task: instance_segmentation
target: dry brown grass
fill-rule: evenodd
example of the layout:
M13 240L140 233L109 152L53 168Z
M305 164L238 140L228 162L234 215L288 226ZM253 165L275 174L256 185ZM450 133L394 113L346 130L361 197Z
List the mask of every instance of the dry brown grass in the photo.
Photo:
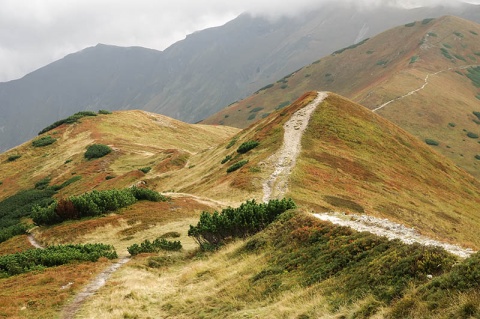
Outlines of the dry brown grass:
M343 211L360 212L388 218L415 228L425 234L435 238L461 244L474 248L480 247L480 238L472 226L480 223L476 210L480 201L480 183L457 167L453 163L432 151L423 143L399 128L364 108L338 96L331 94L315 111L302 141L303 150L294 171L289 195L299 203L316 211Z
M0 243L0 255L10 254L23 251L28 249L32 249L33 248L29 241L28 240L27 235L20 235L12 238L4 242Z
M9 318L40 318L44 319L57 317L63 306L93 278L111 262L107 260L103 259L94 263L90 262L74 264L56 267L39 272L35 272L19 275L4 279L0 279L0 317Z
M480 58L473 53L480 52L479 38L469 31L480 33L480 28L478 24L454 17L443 17L427 24L417 23L412 27L400 26L380 34L354 49L347 50L340 54L324 57L318 62L305 67L286 79L288 85L287 89L282 89L283 82L278 82L271 88L246 98L228 107L203 122L211 124L221 123L242 128L251 125L252 121L247 120L250 110L259 106L264 107L263 113L279 113L274 109L284 101L293 101L307 91L330 91L340 94L372 109L388 101L422 86L426 75L442 70L473 64L480 64ZM437 150L476 177L480 177L480 163L474 157L478 151L477 141L467 138L463 129L479 133L478 125L473 122L472 112L478 109L477 89L467 77L457 74L455 69L431 77L429 85L422 91L382 109L379 114L397 124L422 140L429 138L437 139L441 144ZM444 57L440 51L444 43L451 45L450 52L463 56L467 62L459 60L452 62ZM419 56L418 60L411 64L410 60L412 56ZM447 125L452 121L458 125L453 129ZM465 36L460 39L453 32L460 32ZM379 61L389 61L384 65L379 65ZM438 35L427 37L428 33Z

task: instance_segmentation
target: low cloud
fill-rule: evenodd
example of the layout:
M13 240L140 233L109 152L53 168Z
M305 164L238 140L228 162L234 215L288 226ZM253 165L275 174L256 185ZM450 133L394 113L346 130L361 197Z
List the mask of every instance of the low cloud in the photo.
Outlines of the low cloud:
M115 0L3 0L0 18L0 81L15 79L68 54L99 43L123 46L141 46L161 50L197 30L223 24L244 12L271 17L286 15L295 15L331 2L340 3L333 0L297 0L293 1L251 0L238 1L208 0L201 1L181 0L171 1L145 0L131 1ZM434 0L389 0L387 5L398 6L415 6L440 4L451 5L452 1ZM343 0L344 5L355 5L365 8L385 4L385 0Z

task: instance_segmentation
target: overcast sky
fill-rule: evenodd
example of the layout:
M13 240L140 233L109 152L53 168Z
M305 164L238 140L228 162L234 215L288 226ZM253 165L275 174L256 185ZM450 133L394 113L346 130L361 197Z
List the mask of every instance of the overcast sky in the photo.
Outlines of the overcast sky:
M244 12L260 15L276 16L284 14L290 15L313 8L321 3L335 0L252 0L233 1L219 0L98 0L0 0L0 82L16 79L36 69L61 58L68 54L99 43L123 46L140 46L162 50L194 31L224 24ZM366 7L388 2L394 5L411 6L430 5L437 3L452 4L455 0L336 0L351 4L361 3ZM480 3L480 0L470 0L471 3Z

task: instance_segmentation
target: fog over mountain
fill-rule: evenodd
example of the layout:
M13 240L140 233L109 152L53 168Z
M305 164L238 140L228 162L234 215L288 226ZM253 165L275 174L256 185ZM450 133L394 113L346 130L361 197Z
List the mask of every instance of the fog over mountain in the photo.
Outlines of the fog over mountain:
M0 82L19 78L30 72L69 54L98 43L104 43L120 46L140 46L159 50L163 50L175 42L185 38L185 36L195 31L223 24L244 12L248 12L254 15L272 18L297 15L317 9L326 4L343 4L350 7L354 6L363 9L379 6L412 7L437 5L454 6L460 1L426 0L390 0L386 1L372 0L355 1L351 0L305 0L276 2L269 0L248 0L236 2L227 2L219 0L192 1L182 0L172 2L145 0L138 2L111 0L94 1L90 0L72 0L67 2L59 0L4 0L0 13Z
M142 109L160 113L188 122L198 121L236 100L244 97L291 72L338 49L352 44L394 26L421 19L451 14L475 21L480 19L480 7L475 5L442 6L407 9L390 5L382 6L368 1L364 4L372 4L368 10L347 5L348 1L342 4L330 4L318 10L292 16L279 17L280 10L274 19L258 14L243 14L222 26L196 32L162 51L133 47L120 47L108 45L99 45L79 51L29 74L21 79L0 84L0 131L0 150L3 151L29 139L44 127L55 121L81 110L116 109ZM305 8L312 2L305 1Z

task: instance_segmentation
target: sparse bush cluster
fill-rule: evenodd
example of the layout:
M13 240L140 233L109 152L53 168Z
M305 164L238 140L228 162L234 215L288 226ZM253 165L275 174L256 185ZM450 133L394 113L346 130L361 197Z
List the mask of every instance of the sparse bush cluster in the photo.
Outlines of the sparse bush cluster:
M105 115L112 114L112 112L108 110L104 110L102 109L98 111L98 114L103 114Z
M477 67L468 68L467 71L468 71L466 75L472 82L475 87L480 88L480 66L479 66Z
M237 150L238 153L242 154L246 153L252 149L258 146L259 144L259 142L257 141L248 141L243 143L242 143Z
M151 242L148 240L143 241L140 245L136 244L131 245L127 248L128 252L133 256L142 253L153 253L161 251L159 250L174 251L178 251L182 249L181 241L170 241L160 237Z
M230 160L231 160L232 156L233 155L227 155L221 162L221 164L224 164Z
M357 47L363 44L369 40L369 38L367 38L357 43L341 49L336 51L332 53L332 55L336 55L342 53L347 50L356 48Z
M35 223L41 225L50 225L71 219L76 219L89 216L96 216L131 205L138 200L161 201L165 201L168 199L157 192L144 188L133 187L120 190L116 190L94 191L77 196L72 196L66 199L62 199L46 207L37 206L33 208L32 218Z
M118 257L116 252L112 246L103 244L86 244L84 245L65 245L51 246L45 249L32 249L22 252L8 255L0 256L0 277L7 277L35 270L40 270L48 267L52 267L67 264L76 261L96 261L101 257L105 257L109 259L114 259Z
M30 215L33 211L33 207L36 206L45 207L51 204L53 201L52 197L56 192L48 188L47 189L41 190L34 189L20 192L1 201L0 202L0 242L6 241L8 239L17 235L24 234L29 227L22 223L21 219Z
M224 209L219 213L215 211L213 214L206 212L202 212L198 223L195 227L191 225L187 235L194 237L201 248L214 248L222 244L228 238L243 238L254 234L263 229L269 224L275 220L277 216L290 209L296 208L295 203L290 199L284 199L280 200L271 200L267 203L256 204L255 200L245 202L237 208L228 208Z
M236 136L235 138L234 138L227 144L226 149L228 149L234 146L238 139Z
M474 139L476 139L480 136L478 134L471 132L467 132L467 137Z
M39 135L45 133L58 127L63 124L69 124L73 123L78 122L79 119L88 116L94 116L98 115L94 112L90 111L83 111L76 113L73 115L68 117L68 118L57 121L41 130L38 134Z
M33 141L32 142L32 146L37 147L43 147L54 143L55 141L56 143L56 139L51 137L52 136L44 136L40 138Z
M151 171L151 167L145 167L138 169L145 174L146 174Z
M232 165L227 168L227 173L229 173L235 171L239 169L243 166L248 163L248 160L242 160Z
M100 158L110 153L112 150L109 146L101 144L93 144L88 147L86 153L85 151L84 157L87 159L93 159Z
M425 138L425 143L428 145L434 146L438 146L439 144L439 142L433 139L431 139L427 138L426 140Z
M13 154L15 155L10 155L7 160L10 162L12 162L20 158L22 156L18 154Z

